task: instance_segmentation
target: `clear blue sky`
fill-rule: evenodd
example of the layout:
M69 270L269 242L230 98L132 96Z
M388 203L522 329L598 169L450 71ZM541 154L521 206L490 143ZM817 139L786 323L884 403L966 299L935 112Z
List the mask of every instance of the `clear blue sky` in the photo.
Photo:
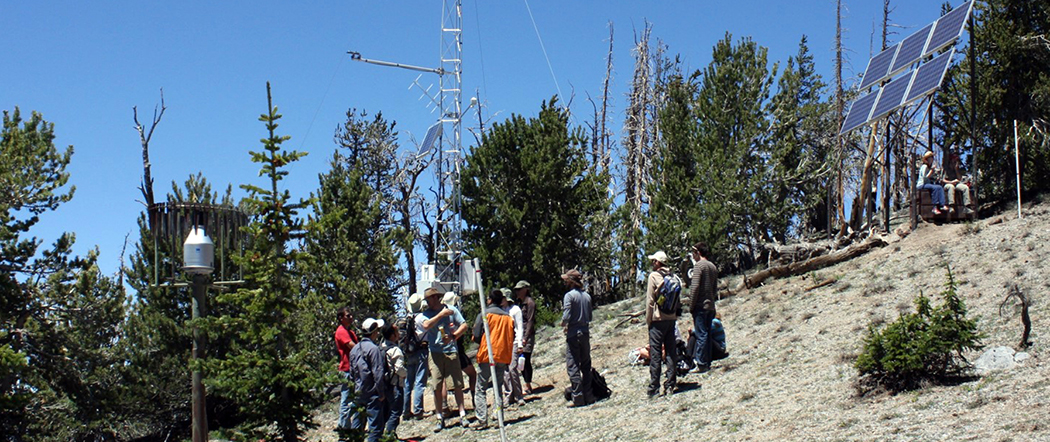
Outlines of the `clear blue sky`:
M49 244L63 231L76 232L79 255L98 244L103 272L114 273L126 233L134 243L141 196L137 188L142 172L139 140L132 123L132 106L139 106L140 120L148 124L163 87L168 110L153 137L150 150L158 200L162 200L173 182L201 171L218 191L233 183L236 197L244 196L237 184L263 184L247 152L259 149L266 130L256 118L266 111L265 81L272 82L274 101L283 117L279 133L293 137L285 146L311 153L292 168L287 185L296 197L313 192L334 148L333 133L352 106L396 120L403 146L412 146L409 135L419 140L437 117L425 108L418 90L408 88L417 73L349 61L346 50L359 51L364 57L424 66L437 66L441 1L264 2L99 2L69 1L4 2L0 9L0 25L6 40L0 47L0 110L40 111L55 126L58 146L74 145L70 180L77 188L74 199L43 219L32 233ZM633 63L630 52L636 32L646 19L653 24L653 37L662 39L690 71L707 65L713 45L729 31L736 38L748 36L769 49L770 64L795 54L801 35L807 35L818 70L829 84L832 79L835 0L641 1L530 1L531 9L563 94L575 93L576 124L584 124L592 112L586 94L599 98L605 70L609 21L615 24L612 124L619 130ZM498 121L515 113L535 116L542 101L558 93L524 1L464 1L464 104L479 89L487 116L499 111ZM881 18L882 0L846 0L844 44L850 52L846 73L851 85L867 65L874 26ZM891 43L939 17L940 0L893 1L892 21L902 27ZM436 85L437 77L424 75L420 82ZM465 131L465 144L474 139Z

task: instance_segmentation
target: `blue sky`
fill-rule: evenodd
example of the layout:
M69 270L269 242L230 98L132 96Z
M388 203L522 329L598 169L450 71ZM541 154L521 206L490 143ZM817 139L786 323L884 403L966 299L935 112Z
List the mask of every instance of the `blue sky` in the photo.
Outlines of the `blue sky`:
M334 147L333 134L351 106L395 120L404 146L411 146L437 118L409 87L418 73L349 61L346 50L359 51L364 57L424 66L438 66L440 0L364 2L92 2L74 1L6 2L0 7L0 24L6 43L0 47L0 110L40 111L55 127L59 147L75 146L70 173L77 190L74 199L43 219L32 234L50 244L63 230L77 233L77 254L99 246L103 272L115 272L125 234L137 232L135 222L140 210L141 149L132 121L132 106L139 107L140 120L148 124L162 87L168 109L153 138L150 151L158 200L162 200L174 180L180 182L201 171L218 190L232 183L236 197L243 196L239 183L264 184L247 151L260 149L265 130L257 117L266 111L265 82L272 82L274 102L284 116L278 133L293 137L285 146L311 153L294 167L286 184L294 196L305 196L317 187L317 175L324 172ZM633 62L630 51L636 34L646 20L653 24L653 37L663 40L690 71L707 65L713 45L728 32L736 38L747 36L769 49L770 65L794 54L801 36L807 34L819 73L832 82L835 0L639 1L528 1L551 63L549 69L524 1L463 1L465 103L479 89L486 117L498 112L497 122L513 114L535 115L542 102L558 92L551 69L564 95L575 93L573 108L577 124L583 125L592 113L586 94L598 98L605 70L609 21L614 23L613 128L621 127ZM881 20L882 0L846 0L845 44L850 53L846 72L851 85L866 66L874 24ZM940 0L893 1L892 21L901 27L891 43L939 17ZM436 86L437 77L425 75L419 81ZM465 131L465 144L474 139Z

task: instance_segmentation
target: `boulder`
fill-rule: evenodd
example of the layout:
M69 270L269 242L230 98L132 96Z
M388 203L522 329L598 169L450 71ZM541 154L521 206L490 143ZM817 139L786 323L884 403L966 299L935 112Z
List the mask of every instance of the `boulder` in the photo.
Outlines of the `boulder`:
M977 374L983 376L995 371L1014 369L1017 366L1019 361L1015 357L1015 351L1009 347L1001 346L989 349L978 358L974 363L974 367ZM1027 355L1018 358L1023 361Z

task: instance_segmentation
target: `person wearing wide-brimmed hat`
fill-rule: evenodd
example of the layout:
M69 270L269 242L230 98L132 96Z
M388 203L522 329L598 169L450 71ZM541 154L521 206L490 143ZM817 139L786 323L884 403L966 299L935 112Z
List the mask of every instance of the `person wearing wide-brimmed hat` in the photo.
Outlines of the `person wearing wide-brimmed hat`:
M591 361L589 338L589 324L592 319L591 297L583 290L582 275L578 270L572 269L561 275L564 285L570 289L563 297L563 313L561 323L566 339L566 363L568 375L571 383L570 392L573 406L582 406L592 404L595 400L592 390Z
M463 392L464 386L462 368L460 364L456 340L466 332L468 327L463 316L456 307L442 304L442 294L437 289L428 289L424 297L428 308L421 313L423 320L416 332L426 340L430 354L430 371L434 393L435 411L438 421L435 431L440 431L446 427L444 417L444 400L447 395L445 388L446 379L451 378L453 382L453 391L459 410L461 426L468 426Z
M364 408L367 418L367 442L379 441L386 423L385 404L387 390L386 385L386 356L377 344L380 330L386 322L381 319L368 318L363 322L361 327L362 335L361 341L352 349L349 356L351 368L350 372L355 386L355 399L358 405ZM359 412L354 412L351 419L350 429L358 430L366 428L364 420Z
M532 355L535 344L536 305L531 294L531 284L525 280L521 280L515 285L513 289L517 303L520 307L522 311L523 328L522 343L522 355L524 359L524 364L521 368L522 377L525 382L523 392L526 395L532 394L532 382L533 378Z
M933 160L935 154L931 151L927 151L922 157L923 164L920 166L916 189L921 190L925 189L930 191L932 203L936 206L932 211L934 215L940 215L943 211L947 211L944 188L940 185L942 173Z
M506 380L504 389L505 403L520 405L525 404L521 381L521 372L524 361L522 350L523 336L523 314L521 309L514 301L511 289L502 287L501 291L504 296L500 307L508 313L513 321L514 333L512 353L512 357L505 376ZM483 371L484 367L480 367Z

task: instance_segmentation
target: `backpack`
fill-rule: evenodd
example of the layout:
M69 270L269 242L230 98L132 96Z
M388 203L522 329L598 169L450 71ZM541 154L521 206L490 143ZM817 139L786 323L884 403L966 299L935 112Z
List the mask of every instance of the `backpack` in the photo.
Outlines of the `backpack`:
M605 379L593 366L591 369L591 376L592 380L591 385L591 391L596 401L609 398L613 394ZM571 391L571 387L566 387L563 392L565 400L571 402L572 400Z
M398 327L401 332L400 338L398 344L405 355L414 354L419 351L426 348L426 342L420 340L416 332L415 315L410 314L399 319L398 323Z
M664 314L677 314L681 306L681 299L682 283L681 279L671 272L664 276L663 282L658 289L658 294L656 302L659 311Z
M385 370L383 380L388 384L396 385L395 379L397 378L394 365L388 352L389 348L398 347L394 345L388 345L385 341L380 348L383 354L383 358L385 363Z

